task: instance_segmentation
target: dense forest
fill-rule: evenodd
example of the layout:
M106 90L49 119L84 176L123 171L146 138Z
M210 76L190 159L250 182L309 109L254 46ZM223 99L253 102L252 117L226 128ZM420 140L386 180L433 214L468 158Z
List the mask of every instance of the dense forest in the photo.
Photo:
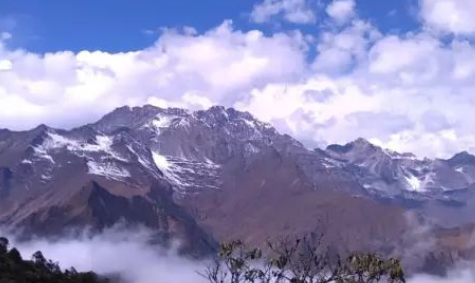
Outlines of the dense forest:
M77 272L74 268L63 270L59 267L58 263L46 259L40 251L36 252L29 260L23 259L19 251L15 247L10 248L8 239L4 238L0 238L0 283L15 283L19 282L24 283L109 283L108 279L102 278L92 272Z

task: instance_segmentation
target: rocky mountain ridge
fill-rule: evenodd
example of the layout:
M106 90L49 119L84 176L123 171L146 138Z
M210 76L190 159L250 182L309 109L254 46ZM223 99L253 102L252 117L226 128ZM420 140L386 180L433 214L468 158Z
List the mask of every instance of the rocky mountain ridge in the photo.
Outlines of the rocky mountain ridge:
M177 238L188 244L188 248L198 253L211 249L216 242L239 237L256 244L270 237L325 233L335 243L343 243L347 249L371 249L376 242L381 247L392 247L409 228L405 215L409 211L445 225L453 220L441 216L439 211L449 211L460 220L457 226L470 222L475 196L472 192L475 180L475 157L467 153L461 153L448 160L420 160L411 154L401 154L380 148L362 139L343 145L332 145L324 149L310 149L288 135L281 134L269 124L261 122L248 113L218 106L195 112L175 108L163 109L151 106L118 108L95 123L68 130L55 129L42 125L29 131L17 132L0 129L0 224L27 227L33 232L54 233L67 227L88 226L100 229L122 220L143 225L156 230L164 241Z
M143 178L127 165L138 162L144 175L158 179L162 173L178 192L199 187L219 187L219 181L214 177L222 164L234 156L252 157L268 145L294 157L309 177L322 170L330 174L338 174L359 184L354 193L368 192L386 196L425 197L444 197L443 193L467 188L475 182L475 156L463 151L448 160L418 159L410 153L403 154L383 149L362 139L343 145L331 145L324 149L311 150L289 136L279 134L271 125L258 121L248 113L236 111L232 108L213 107L206 111L191 112L183 109L162 109L151 106L134 108L122 107L112 112L96 123L80 127L69 131L53 129L43 125L25 132L0 131L0 144L2 163L26 167L36 163L45 164L44 171L36 172L43 183L48 181L56 163L55 158L61 159L60 155L71 155L85 159L89 174L120 180L132 179L136 182ZM21 156L21 160L10 160Z

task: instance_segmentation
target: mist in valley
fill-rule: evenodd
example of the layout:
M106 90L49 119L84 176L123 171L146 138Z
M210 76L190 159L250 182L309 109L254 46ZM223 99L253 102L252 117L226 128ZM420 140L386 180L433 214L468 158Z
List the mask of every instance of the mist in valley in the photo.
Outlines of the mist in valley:
M92 235L86 232L79 236L71 236L53 240L39 238L25 242L17 241L15 235L6 235L11 239L12 245L18 248L25 259L30 258L33 253L39 250L43 253L45 257L59 263L62 269L73 267L78 271L93 271L104 276L119 275L124 283L150 283L154 282L183 283L187 282L206 283L204 279L198 272L203 271L206 266L206 262L200 262L178 256L177 249L180 243L176 243L171 249L165 249L147 243L152 237L152 233L145 229L125 230L121 228L111 228L100 234Z
M27 241L18 241L14 233L10 233L7 237L11 239L11 244L19 249L25 259L30 258L35 251L42 251L45 257L59 263L60 267L64 269L72 267L79 271L92 271L105 276L119 275L122 281L126 283L153 283L157 282L176 283L205 283L209 282L200 274L204 272L208 263L205 259L200 261L179 256L177 251L179 246L178 241L168 250L148 243L152 237L152 233L146 229L140 228L129 230L119 227L115 227L95 235L85 232L78 236L68 236L61 239L50 240L42 238L38 238ZM459 283L475 283L475 263L464 263L448 273L445 278L422 274L408 278L408 283L440 283L444 282Z

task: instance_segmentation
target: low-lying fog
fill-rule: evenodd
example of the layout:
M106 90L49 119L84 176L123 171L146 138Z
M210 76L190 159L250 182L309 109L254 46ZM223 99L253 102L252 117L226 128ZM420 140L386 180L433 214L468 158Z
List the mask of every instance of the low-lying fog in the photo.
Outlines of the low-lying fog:
M177 283L184 283L191 282L202 283L207 282L196 272L203 271L205 263L191 261L177 255L176 249L164 250L147 244L150 235L145 229L139 229L132 231L127 231L120 229L110 229L99 235L89 236L86 232L83 236L72 238L66 238L54 241L39 239L33 241L17 243L14 236L10 236L13 246L17 247L25 258L29 258L36 251L41 250L46 258L59 262L62 269L73 267L79 271L94 271L99 274L120 274L122 279L126 282L135 283L156 283L159 278L160 282Z
M177 255L176 249L164 250L147 244L150 235L144 228L131 231L115 228L106 231L100 235L90 236L84 234L83 236L52 241L41 239L21 243L15 241L15 236L7 235L15 246L20 250L24 258L28 258L38 250L42 251L46 258L59 262L62 268L74 267L79 271L94 271L100 274L120 274L125 282L136 283L154 283L158 282L175 283L207 283L205 279L198 274L206 269L206 263L189 260ZM446 278L434 277L426 275L420 275L409 278L408 283L440 283L444 282L459 283L475 283L475 264L473 268L465 268L452 271Z

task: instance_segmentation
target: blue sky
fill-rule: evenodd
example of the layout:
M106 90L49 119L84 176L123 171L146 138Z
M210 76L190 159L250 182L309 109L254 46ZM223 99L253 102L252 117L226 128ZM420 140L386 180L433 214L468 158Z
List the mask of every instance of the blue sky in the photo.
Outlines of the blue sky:
M40 52L62 50L70 50L97 49L111 51L131 50L143 48L151 44L154 40L145 34L144 31L157 29L161 27L192 26L200 30L209 29L217 25L227 18L240 18L240 13L252 9L252 1L226 1L212 0L200 1L186 0L164 1L129 1L100 0L69 1L53 0L49 1L33 0L28 2L11 0L1 0L0 17L9 17L16 21L16 25L13 30L18 29L20 36L31 37L23 42L30 50Z
M150 104L160 107L179 107L193 110L222 105L249 112L262 121L271 123L280 131L290 134L311 146L346 142L362 137L386 148L402 152L411 151L422 157L447 157L461 150L475 151L475 121L472 114L475 104L475 0L226 0L123 1L103 0L66 1L62 0L0 0L0 127L21 130L32 128L42 123L61 128L69 128L94 121L117 107Z
M159 34L150 34L145 31L159 31L161 27L175 28L173 27L191 26L202 32L210 29L231 18L237 28L244 30L257 28L269 33L278 29L288 29L303 28L290 24L276 25L272 23L261 25L254 24L249 21L249 15L254 7L260 1L250 0L231 0L227 1L217 0L181 0L165 1L145 0L133 1L99 0L66 1L60 0L31 0L27 1L9 0L0 0L0 30L6 31L16 34L9 44L13 47L19 47L41 53L65 50L77 51L86 50L100 50L112 52L128 51L142 49L153 44ZM416 28L418 24L411 12L411 8L418 4L413 0L384 1L378 0L360 0L357 5L361 15L377 24L383 30L395 32L405 31ZM317 26L307 26L302 29L317 35L319 31ZM320 22L323 20L324 11L319 11ZM330 1L319 1L320 5L324 5Z

